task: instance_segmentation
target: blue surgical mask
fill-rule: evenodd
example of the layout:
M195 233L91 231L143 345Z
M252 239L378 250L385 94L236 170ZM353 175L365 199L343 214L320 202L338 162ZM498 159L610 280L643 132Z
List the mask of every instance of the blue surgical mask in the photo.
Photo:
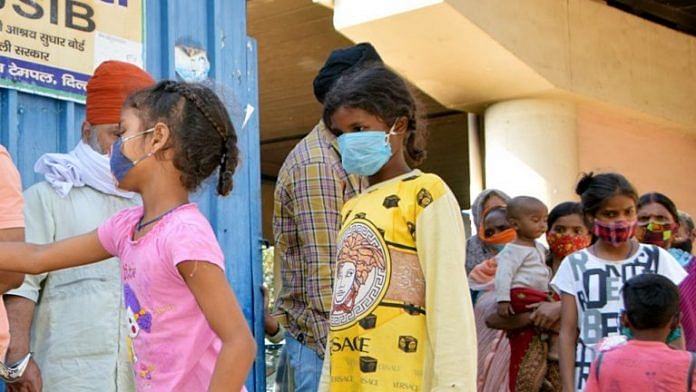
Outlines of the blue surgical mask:
M394 134L394 124L386 135L384 131L368 131L345 133L338 138L338 145L342 160L342 165L346 172L363 176L371 176L378 172L388 161L392 155L392 150L389 141L389 136Z
M111 151L110 164L111 172L120 184L134 166L143 160L151 156L154 153L149 153L139 159L132 161L122 153L122 148L123 144L128 141L145 135L154 132L155 127L142 132L125 138L119 138L113 143Z

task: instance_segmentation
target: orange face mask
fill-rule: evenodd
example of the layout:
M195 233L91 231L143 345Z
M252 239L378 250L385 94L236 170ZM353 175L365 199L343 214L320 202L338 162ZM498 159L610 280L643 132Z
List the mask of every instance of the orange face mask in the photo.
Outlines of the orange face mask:
M483 242L489 245L493 245L506 244L513 241L517 238L515 229L510 228L483 239Z

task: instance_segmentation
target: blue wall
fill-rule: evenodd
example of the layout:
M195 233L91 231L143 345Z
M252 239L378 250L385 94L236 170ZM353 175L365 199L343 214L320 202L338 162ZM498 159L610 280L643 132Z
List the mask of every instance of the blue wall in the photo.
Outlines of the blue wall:
M258 357L247 384L249 390L263 391L265 387L263 348L263 313L260 287L262 280L261 256L260 177L257 66L256 42L246 36L246 2L242 0L177 0L145 1L145 56L146 68L156 79L175 78L173 48L179 42L193 43L206 50L211 64L210 77L212 84L228 106L238 133L242 162L235 177L235 187L232 195L226 198L215 197L214 187L207 187L193 197L210 220L226 255L228 278L238 297L246 318L252 327L258 343ZM25 188L43 179L33 172L33 164L45 152L67 152L78 142L80 126L84 118L83 105L0 88L0 143L7 147L20 171ZM243 129L244 109L248 104L256 109Z

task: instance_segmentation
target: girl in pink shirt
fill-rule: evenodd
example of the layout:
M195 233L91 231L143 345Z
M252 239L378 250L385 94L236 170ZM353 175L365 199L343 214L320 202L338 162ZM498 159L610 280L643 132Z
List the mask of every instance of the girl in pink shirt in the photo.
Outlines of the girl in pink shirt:
M34 274L87 264L115 256L121 259L121 274L129 325L129 351L138 391L216 391L241 390L255 356L255 342L224 274L224 257L210 225L196 205L189 202L189 194L217 169L220 173L216 192L225 196L232 190L232 176L238 162L237 136L224 105L210 89L200 85L163 81L128 98L122 110L120 126L121 136L112 146L111 169L120 189L140 193L144 206L124 210L114 215L96 231L47 245L0 244L0 269Z

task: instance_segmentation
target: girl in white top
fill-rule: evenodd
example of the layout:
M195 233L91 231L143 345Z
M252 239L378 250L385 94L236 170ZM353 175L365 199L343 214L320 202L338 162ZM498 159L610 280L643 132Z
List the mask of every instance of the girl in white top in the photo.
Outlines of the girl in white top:
M636 190L621 174L607 173L595 175L591 173L584 176L577 185L576 192L582 199L583 213L592 224L595 243L588 248L572 254L565 258L551 283L561 296L562 306L560 341L560 368L564 391L584 391L594 355L594 346L601 338L620 334L620 315L621 309L620 290L626 280L643 273L658 273L679 284L687 274L669 253L659 247L641 244L633 238L637 222L636 204L638 197Z

